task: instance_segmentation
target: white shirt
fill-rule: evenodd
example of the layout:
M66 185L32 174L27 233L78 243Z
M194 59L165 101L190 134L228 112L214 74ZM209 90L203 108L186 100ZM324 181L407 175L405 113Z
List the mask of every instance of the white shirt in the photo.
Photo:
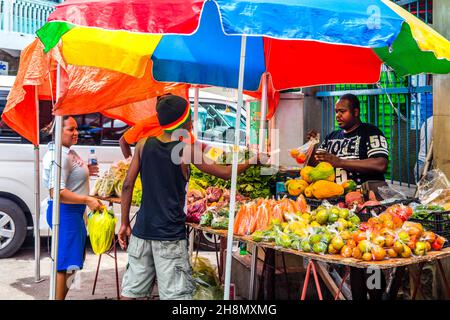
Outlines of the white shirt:
M432 116L427 119L426 124L427 129L425 138L425 123L422 124L420 131L420 145L418 157L418 161L425 162L428 149L429 150L431 143L433 131L433 116ZM426 143L425 145L425 141L426 139Z
M63 146L62 146L61 169L61 181L60 188L61 190L66 189L79 195L89 195L89 169L85 163L75 151ZM54 161L56 154L54 143L49 143L48 150L43 159L43 168L44 166L43 179L45 184L49 190L54 188L55 184L56 167Z

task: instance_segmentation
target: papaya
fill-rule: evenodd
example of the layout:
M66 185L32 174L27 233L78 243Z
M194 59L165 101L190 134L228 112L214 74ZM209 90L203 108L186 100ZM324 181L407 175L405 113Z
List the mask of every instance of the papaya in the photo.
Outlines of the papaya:
M325 180L319 180L310 186L312 189L312 193L315 198L319 199L323 199L336 197L341 196L344 194L344 189L341 185Z
M308 198L312 198L313 196L313 194L312 185L308 186L304 191L304 195Z
M310 183L312 182L310 176L310 172L315 168L311 166L304 166L300 171L301 178L308 183Z
M344 189L345 194L350 193L348 192L356 191L357 187L357 185L355 181L353 180L348 180L344 182L343 181L342 186Z
M299 196L304 190L308 185L305 181L301 180L289 180L289 182L287 185L287 190L290 195L295 196Z
M309 172L309 179L313 182L315 182L321 180L326 180L332 182L334 182L335 178L335 172L334 168L330 163L326 162L321 162Z

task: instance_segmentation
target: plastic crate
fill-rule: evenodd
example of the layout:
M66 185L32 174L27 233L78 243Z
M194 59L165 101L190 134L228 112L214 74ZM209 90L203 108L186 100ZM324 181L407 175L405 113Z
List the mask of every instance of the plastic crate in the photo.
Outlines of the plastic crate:
M447 239L448 240L444 243L444 247L450 247L450 211L444 211L442 212L431 212L424 218L411 218L407 221L416 222L422 224L425 230L433 232Z

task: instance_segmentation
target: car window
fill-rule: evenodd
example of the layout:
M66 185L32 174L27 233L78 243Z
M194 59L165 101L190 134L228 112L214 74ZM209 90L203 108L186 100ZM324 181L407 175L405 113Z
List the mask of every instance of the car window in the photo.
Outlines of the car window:
M129 127L126 123L120 120L117 120L106 117L99 113L94 113L92 114L74 116L74 117L78 124L79 137L78 142L79 145L92 145L115 146L119 145L119 139Z

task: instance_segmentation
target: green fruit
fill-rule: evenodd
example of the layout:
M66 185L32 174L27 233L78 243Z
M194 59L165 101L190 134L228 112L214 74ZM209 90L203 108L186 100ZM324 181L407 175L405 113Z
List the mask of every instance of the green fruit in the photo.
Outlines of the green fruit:
M341 218L339 218L337 222L338 224L338 229L339 231L343 231L347 228L348 224L348 223L345 219Z
M330 211L330 213L336 214L339 215L340 209L337 207L333 207Z
M313 251L316 253L326 253L327 249L328 246L324 243L320 242L319 243L315 243L313 246Z
M359 225L361 223L360 218L356 215L352 215L348 220L355 225Z
M304 252L311 252L311 247L310 243L306 240L303 240L301 243L301 250Z
M328 219L328 223L335 223L339 218L339 214L333 213L334 212L330 213Z
M335 249L340 250L344 246L344 242L342 238L338 237L334 237L331 242L331 243Z
M264 232L262 231L257 231L252 234L253 241L258 242L262 241L264 234Z
M348 219L348 218L350 214L349 210L345 208L341 208L343 209L340 209L339 213L339 217L343 219Z
M398 234L398 238L404 243L406 243L410 241L410 237L408 233L404 231L402 231Z
M298 240L294 240L293 242L292 240L291 247L292 249L299 250L301 249L301 242Z
M329 215L327 211L325 210L321 210L321 211L317 213L316 217L316 221L320 224L322 225L327 223Z
M414 254L418 256L422 256L426 254L427 250L426 243L424 242L417 242L415 246L414 253Z
M323 234L321 238L321 242L323 242L327 244L330 242L332 238L330 234Z
M311 244L314 244L320 242L322 237L320 234L315 234L311 236L310 239Z

